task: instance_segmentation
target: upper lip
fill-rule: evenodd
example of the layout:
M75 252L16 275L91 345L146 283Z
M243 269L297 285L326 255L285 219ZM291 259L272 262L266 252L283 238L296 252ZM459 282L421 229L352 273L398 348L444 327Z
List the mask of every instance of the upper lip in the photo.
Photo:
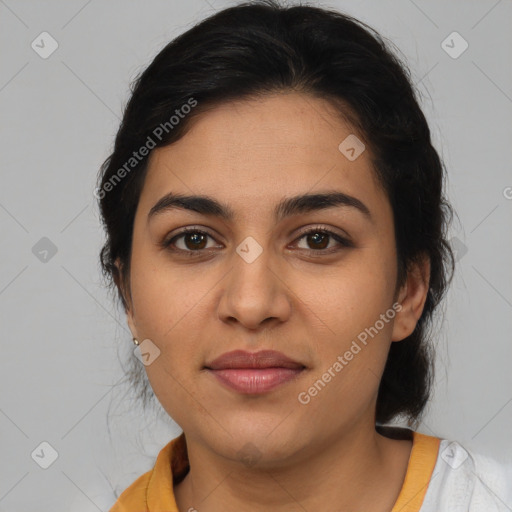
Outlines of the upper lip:
M205 365L206 368L214 370L226 369L265 368L280 367L284 368L301 369L305 368L304 365L291 359L283 354L273 350L264 350L253 353L241 350L237 350L225 353Z

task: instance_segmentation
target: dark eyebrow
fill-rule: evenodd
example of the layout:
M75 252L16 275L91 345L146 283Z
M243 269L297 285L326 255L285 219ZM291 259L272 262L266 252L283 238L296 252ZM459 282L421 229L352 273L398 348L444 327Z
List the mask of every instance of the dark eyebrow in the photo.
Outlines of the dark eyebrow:
M352 207L361 212L369 221L374 222L367 206L357 198L338 191L332 192L300 195L287 198L278 203L274 210L274 219L277 223L286 217L339 206ZM174 209L181 209L190 210L203 215L209 215L218 217L227 221L232 221L236 219L236 213L228 206L220 203L211 197L202 195L184 195L171 192L157 201L148 214L148 221L156 215Z

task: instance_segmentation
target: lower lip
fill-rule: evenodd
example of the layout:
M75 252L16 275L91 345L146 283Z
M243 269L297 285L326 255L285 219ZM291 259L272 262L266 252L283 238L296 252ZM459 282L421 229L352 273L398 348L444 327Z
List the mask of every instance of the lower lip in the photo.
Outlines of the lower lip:
M211 373L224 384L235 391L246 394L257 394L269 391L297 377L304 369L295 369L278 367L280 368L242 369L235 369L207 370Z

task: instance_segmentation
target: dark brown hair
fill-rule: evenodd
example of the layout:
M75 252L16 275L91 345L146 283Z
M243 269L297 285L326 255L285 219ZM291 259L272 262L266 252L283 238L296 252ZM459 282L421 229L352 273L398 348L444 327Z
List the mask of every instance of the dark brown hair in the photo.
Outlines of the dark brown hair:
M129 271L134 216L146 174L148 155L133 160L133 152L144 146L160 147L171 144L185 135L192 119L216 105L231 101L283 91L298 91L329 100L343 117L348 119L371 151L375 173L392 205L396 238L398 275L397 291L404 282L411 264L426 256L430 259L430 282L424 310L412 334L399 343L392 343L378 393L375 423L383 424L400 415L417 422L430 396L433 376L433 351L429 341L432 316L453 276L454 257L445 236L454 211L443 196L444 166L432 144L429 127L417 99L408 68L390 49L391 44L370 27L347 14L312 6L282 6L275 0L261 0L227 8L204 20L167 44L135 81L111 154L102 166L96 191L107 239L101 253L102 273L126 309L127 303L119 288L121 284L129 295ZM143 386L138 394L147 402L152 396L142 365L136 360L128 374L133 383ZM114 264L118 257L123 266L120 274Z

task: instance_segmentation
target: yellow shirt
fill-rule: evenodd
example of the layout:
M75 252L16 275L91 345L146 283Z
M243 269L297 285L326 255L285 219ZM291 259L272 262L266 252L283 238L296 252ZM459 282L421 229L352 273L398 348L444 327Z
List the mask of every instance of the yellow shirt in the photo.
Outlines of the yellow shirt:
M189 468L185 437L183 433L168 443L159 453L154 468L141 476L130 485L119 497L110 512L179 512L174 495L173 486L184 478L188 472ZM403 486L392 512L419 512L427 490L438 455L440 439L413 431L413 445Z

